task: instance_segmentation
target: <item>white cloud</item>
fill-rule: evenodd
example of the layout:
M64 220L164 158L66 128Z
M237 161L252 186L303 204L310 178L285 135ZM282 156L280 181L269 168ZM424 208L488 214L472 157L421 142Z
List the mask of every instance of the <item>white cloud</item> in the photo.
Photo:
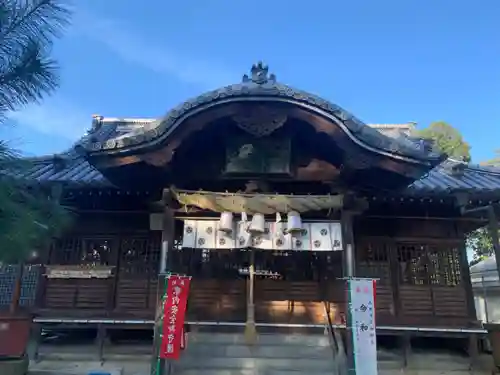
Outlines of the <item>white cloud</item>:
M125 61L133 63L160 74L175 78L183 82L189 83L212 89L226 84L233 83L238 75L226 67L222 66L220 62L211 61L199 56L183 56L165 47L164 43L157 42L150 36L142 35L120 21L96 16L81 10L77 14L75 25L73 31L104 45Z
M55 101L37 105L31 105L19 111L13 112L8 115L8 118L16 122L18 125L28 127L41 133L63 137L71 141L75 141L82 136L90 128L91 122L91 114L85 113L70 103L59 101Z

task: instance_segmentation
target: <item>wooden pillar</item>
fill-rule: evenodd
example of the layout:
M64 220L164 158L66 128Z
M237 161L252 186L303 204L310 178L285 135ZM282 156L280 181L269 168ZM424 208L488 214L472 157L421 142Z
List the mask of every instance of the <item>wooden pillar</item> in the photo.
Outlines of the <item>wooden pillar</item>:
M403 368L404 368L408 367L410 360L412 351L411 342L411 334L408 332L404 332L401 338L403 354Z
M460 263L461 281L464 287L466 298L466 303L468 315L471 320L476 321L477 317L475 304L473 291L472 287L470 271L468 262L466 245L465 238L463 238L463 241L459 248Z
M245 328L245 338L248 344L254 344L256 341L257 335L255 323L255 314L254 295L255 273L255 250L250 248L248 250L250 253L249 272L247 294L247 314Z
M171 363L166 363L164 359L159 359L159 351L161 339L163 311L163 296L166 290L168 274L171 270L171 259L169 253L173 247L175 236L175 220L173 211L171 208L171 197L170 192L166 190L163 196L164 207L161 251L160 262L158 270L159 274L158 279L157 298L154 331L153 354L150 371L150 375L164 375L170 373Z
M31 335L33 340L33 358L35 362L39 362L39 351L40 345L42 338L42 325L39 323L34 323L33 322Z
M477 368L479 360L479 339L477 334L474 333L469 335L468 346L468 352L470 360L470 369L473 370Z
M346 210L341 212L342 239L343 237L343 277L351 277L355 276L355 251L354 244L353 223L353 219L354 213Z
M39 259L41 264L37 282L35 298L34 308L37 309L43 308L45 303L46 287L47 279L45 275L46 271L46 266L51 263L51 258L54 247L54 238L43 247L45 248L39 249ZM62 184L55 184L51 186L50 196L52 201L61 202L64 192Z
M45 275L46 271L46 266L50 263L50 259L52 248L52 243L40 253L40 264L41 264L37 278L37 282L36 289L34 305L35 309L39 309L44 307L45 303L45 299L47 279Z
M40 256L40 264L41 264L37 278L37 282L35 296L34 306L35 310L38 309L43 308L45 303L46 282L45 269L46 265L49 264L52 247L52 243L45 248L41 251ZM31 333L31 337L33 344L33 358L35 362L39 362L39 349L41 344L42 338L42 324L34 322L33 321Z
M108 314L112 315L111 314L116 307L116 297L118 290L118 281L120 268L121 250L120 238L117 238L112 241L111 245L112 247L109 262L109 266L115 267L114 268L107 282L108 284L108 298L106 307Z
M13 287L12 299L10 304L9 311L12 314L16 314L19 306L21 294L23 276L24 274L24 267L25 263L21 262L18 266L19 267L15 280Z
M104 359L104 350L105 342L107 335L107 331L104 325L103 324L99 324L97 328L97 334L96 341L98 357L99 362L103 363Z

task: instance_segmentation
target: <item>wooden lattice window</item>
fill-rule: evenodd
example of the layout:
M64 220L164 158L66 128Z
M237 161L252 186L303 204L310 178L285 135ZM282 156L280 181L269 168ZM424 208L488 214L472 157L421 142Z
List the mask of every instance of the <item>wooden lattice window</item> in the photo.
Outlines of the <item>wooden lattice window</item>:
M430 281L429 278L429 274L428 270L429 264L425 245L409 243L399 243L397 246L398 270L400 281L402 284L417 285L428 285Z
M356 274L362 277L368 277L378 279L377 283L386 284L390 284L390 278L391 274L389 253L390 249L386 243L380 242L362 242L356 246L356 253L357 257L356 266Z
M112 262L113 240L109 238L85 238L83 241L83 245L81 251L80 263L84 264L97 266L96 265L110 266Z
M52 244L50 253L49 264L69 265L73 265L80 264L80 255L82 247L82 242L80 238L76 237L68 237L64 238L55 240Z
M139 274L146 274L149 270L149 250L150 250L148 238L144 237L139 238L135 237L129 237L127 238L122 238L120 245L120 258L119 263L120 273Z

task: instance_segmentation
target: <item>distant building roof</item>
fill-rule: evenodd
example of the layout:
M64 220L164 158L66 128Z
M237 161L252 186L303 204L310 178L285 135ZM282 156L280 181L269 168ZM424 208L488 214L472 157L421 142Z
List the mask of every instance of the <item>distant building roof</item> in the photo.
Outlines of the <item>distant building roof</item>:
M500 168L470 165L461 161L448 159L432 170L423 178L414 182L406 189L405 194L416 196L449 193L460 191L471 191L482 194L487 193L500 194ZM73 148L67 152L52 156L33 158L33 167L21 177L41 182L61 182L76 185L111 186L110 182L97 170L88 163L83 156ZM102 124L98 131L86 135L78 144L90 137L102 141L114 137L118 137L122 134L141 130L157 120L154 119L101 118ZM370 126L389 137L398 137L407 135L414 129L415 123L407 123L403 124L375 124Z
M498 270L497 269L496 258L494 255L485 259L470 267L471 281L474 287L478 288L489 287L495 287L500 286Z
M368 126L376 129L383 134L387 136L396 138L402 135L409 136L415 129L417 123L411 122L406 123L398 124L368 124Z

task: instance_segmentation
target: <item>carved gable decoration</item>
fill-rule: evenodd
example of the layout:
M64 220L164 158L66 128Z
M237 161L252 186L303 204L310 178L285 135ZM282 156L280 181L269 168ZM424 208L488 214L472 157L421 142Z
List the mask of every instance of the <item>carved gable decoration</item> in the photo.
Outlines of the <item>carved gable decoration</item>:
M275 109L270 106L258 106L250 108L247 112L243 112L236 115L233 118L239 128L256 137L260 137L267 136L279 128L283 126L287 119L287 115L279 109Z
M268 83L276 83L276 74L268 74L269 70L268 66L261 61L257 63L252 65L250 73L251 73L251 78L246 74L243 75L242 82L245 83L252 82L260 85Z
M224 173L228 174L249 175L272 174L291 174L291 143L290 139L256 138L249 136L229 140L226 149L226 161Z

